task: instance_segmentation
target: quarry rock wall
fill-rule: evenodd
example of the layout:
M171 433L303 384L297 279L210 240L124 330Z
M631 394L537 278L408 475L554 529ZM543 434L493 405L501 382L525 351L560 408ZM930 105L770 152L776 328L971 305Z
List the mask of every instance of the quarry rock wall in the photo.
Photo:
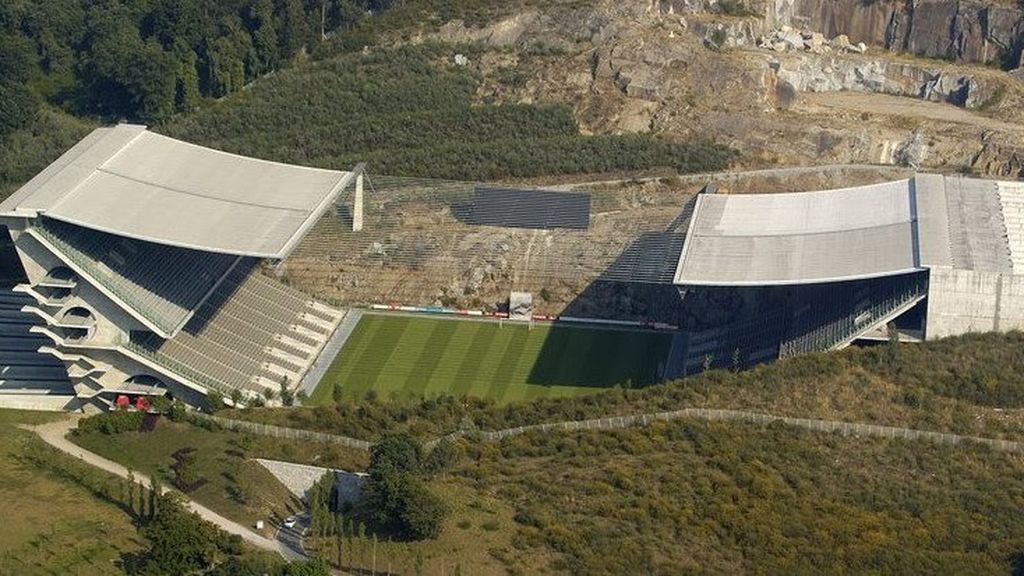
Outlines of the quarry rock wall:
M1024 44L1024 10L1012 3L988 3L969 0L768 0L765 9L769 24L775 26L788 25L816 30L828 37L845 34L854 42L863 42L895 51L968 62L995 62L1009 69L1021 67L1021 49Z

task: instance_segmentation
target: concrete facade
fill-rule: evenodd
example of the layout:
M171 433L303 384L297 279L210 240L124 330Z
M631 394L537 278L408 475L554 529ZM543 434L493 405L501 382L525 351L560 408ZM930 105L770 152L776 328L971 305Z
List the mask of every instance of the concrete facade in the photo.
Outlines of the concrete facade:
M933 339L974 332L1005 331L1024 328L1024 275L982 272L941 267L930 270L927 310L926 339Z

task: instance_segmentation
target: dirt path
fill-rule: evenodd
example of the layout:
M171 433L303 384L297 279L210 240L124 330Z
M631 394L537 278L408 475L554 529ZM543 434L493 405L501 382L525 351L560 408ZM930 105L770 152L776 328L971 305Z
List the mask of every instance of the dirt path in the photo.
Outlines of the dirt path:
M90 465L123 478L129 478L129 470L124 466L82 448L67 439L67 434L78 425L81 415L75 415L67 419L36 426L21 425L21 428L34 432L45 442L61 451ZM188 508L204 519L214 524L226 532L238 535L248 542L262 549L276 552L289 559L303 559L296 552L276 541L263 537L244 526L219 514L186 497L185 502ZM136 481L144 485L151 485L149 477L137 471L130 471ZM162 487L164 493L171 491L168 487Z
M801 94L801 101L797 109L812 113L827 113L840 110L901 117L960 124L992 130L1013 133L1024 133L1024 126L996 119L949 104L883 94L856 92L807 93Z

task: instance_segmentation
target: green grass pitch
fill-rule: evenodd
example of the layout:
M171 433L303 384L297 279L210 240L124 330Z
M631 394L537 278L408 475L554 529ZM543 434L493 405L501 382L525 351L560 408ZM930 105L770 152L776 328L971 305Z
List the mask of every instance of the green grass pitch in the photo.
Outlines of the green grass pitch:
M568 326L528 325L515 323L389 315L368 314L363 317L311 396L312 404L332 403L333 389L339 385L346 396L359 398L372 389L382 398L403 398L451 394L481 397L501 404L537 398L584 394L619 384L643 385L656 381L658 370L667 355L672 336L664 333Z

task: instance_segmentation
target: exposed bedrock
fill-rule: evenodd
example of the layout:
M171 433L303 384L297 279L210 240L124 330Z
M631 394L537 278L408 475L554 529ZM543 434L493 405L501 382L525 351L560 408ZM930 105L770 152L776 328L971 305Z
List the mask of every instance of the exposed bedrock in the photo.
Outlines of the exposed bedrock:
M1007 69L1021 67L1021 49L1024 42L1024 12L1014 3L989 3L967 0L767 0L766 14L770 25L776 26L785 24L819 31L829 37L846 33L854 43L860 41L892 50L932 57L972 62L993 62Z
M803 55L772 62L771 66L780 84L790 86L797 92L827 92L848 90L911 97L938 102L945 102L968 108L978 108L985 104L993 95L995 88L976 79L972 75L943 71L934 71L906 63L869 59L843 59L824 56Z

